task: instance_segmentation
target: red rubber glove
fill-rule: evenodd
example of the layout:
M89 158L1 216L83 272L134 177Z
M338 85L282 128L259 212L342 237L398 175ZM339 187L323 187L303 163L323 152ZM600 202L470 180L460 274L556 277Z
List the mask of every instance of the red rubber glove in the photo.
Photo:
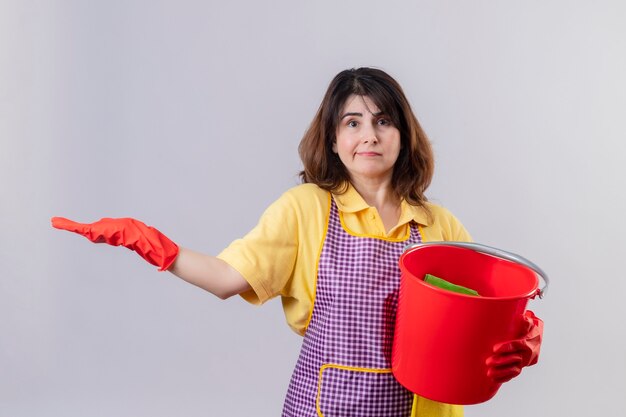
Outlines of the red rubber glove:
M52 217L52 227L77 233L96 243L107 243L114 246L122 245L136 252L148 262L159 267L160 272L166 270L175 262L179 249L177 245L155 228L146 225L140 221L132 218L104 218L96 222L89 224L78 223L62 217Z
M518 339L496 344L493 349L493 355L486 360L486 364L488 368L487 374L497 383L504 383L519 375L524 367L533 365L537 363L539 355L543 332L543 321L537 317L532 311L528 310L523 316L522 337Z

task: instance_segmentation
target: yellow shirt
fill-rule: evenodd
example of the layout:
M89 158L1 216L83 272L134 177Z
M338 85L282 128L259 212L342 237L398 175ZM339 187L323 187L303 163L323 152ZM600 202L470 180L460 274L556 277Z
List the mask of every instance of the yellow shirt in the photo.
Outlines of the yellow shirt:
M232 266L248 281L252 289L241 296L250 303L260 304L276 296L281 296L284 311L288 324L298 334L303 335L311 317L315 296L318 262L327 229L331 198L335 199L343 228L349 233L358 236L366 236L395 241L403 241L409 238L411 221L417 223L423 241L471 241L470 235L460 222L446 208L428 203L429 213L422 208L402 202L400 217L397 224L387 232L376 208L369 206L351 185L344 194L333 195L313 184L302 184L287 191L264 212L255 228L242 238L232 243L217 256ZM413 416L430 416L457 417L463 415L462 407L438 403L416 396L413 406Z
M326 232L330 208L330 193L312 184L303 184L287 191L264 212L255 228L244 237L232 243L217 256L232 266L249 282L252 290L242 294L243 298L254 304L260 304L276 296L281 296L286 319L291 328L300 335L304 334L313 308L318 260ZM430 216L424 209L402 202L399 222L387 233L376 208L369 206L353 187L349 186L345 194L333 195L338 207L342 224L347 231L353 235L374 237L397 241L407 240L409 233L409 223L413 221L418 224L423 241L471 241L470 235L460 222L445 208L429 203Z

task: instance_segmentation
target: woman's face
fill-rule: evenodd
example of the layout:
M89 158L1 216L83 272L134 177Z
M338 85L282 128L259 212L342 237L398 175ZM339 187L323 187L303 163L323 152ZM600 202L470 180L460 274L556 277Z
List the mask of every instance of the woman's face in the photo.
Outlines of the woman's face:
M391 181L394 165L399 155L401 146L400 131L392 123L390 118L381 112L372 100L367 96L351 95L347 100L340 114L340 119L336 133L336 141L333 145L333 151L337 154L349 173L351 180L372 181Z

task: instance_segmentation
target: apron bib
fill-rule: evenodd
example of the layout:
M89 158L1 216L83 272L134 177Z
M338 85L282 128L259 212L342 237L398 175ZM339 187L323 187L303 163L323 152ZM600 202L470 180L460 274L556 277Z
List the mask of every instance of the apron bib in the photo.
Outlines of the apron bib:
M329 223L319 261L315 300L311 319L304 338L302 348L288 389L282 417L303 417L322 416L327 417L410 416L414 396L396 381L391 372L391 357L400 274L398 261L405 247L410 244L421 242L419 230L415 224L411 224L408 239L401 241L352 236L342 226L336 203L331 199Z

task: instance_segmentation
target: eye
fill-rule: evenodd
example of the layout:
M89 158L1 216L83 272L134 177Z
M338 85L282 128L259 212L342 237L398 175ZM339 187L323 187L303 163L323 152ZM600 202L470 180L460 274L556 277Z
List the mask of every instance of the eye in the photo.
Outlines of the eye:
M358 122L354 120L350 120L347 124L348 127L356 127L358 124Z
M388 126L392 124L390 120L383 118L379 119L378 119L377 123L382 126Z

